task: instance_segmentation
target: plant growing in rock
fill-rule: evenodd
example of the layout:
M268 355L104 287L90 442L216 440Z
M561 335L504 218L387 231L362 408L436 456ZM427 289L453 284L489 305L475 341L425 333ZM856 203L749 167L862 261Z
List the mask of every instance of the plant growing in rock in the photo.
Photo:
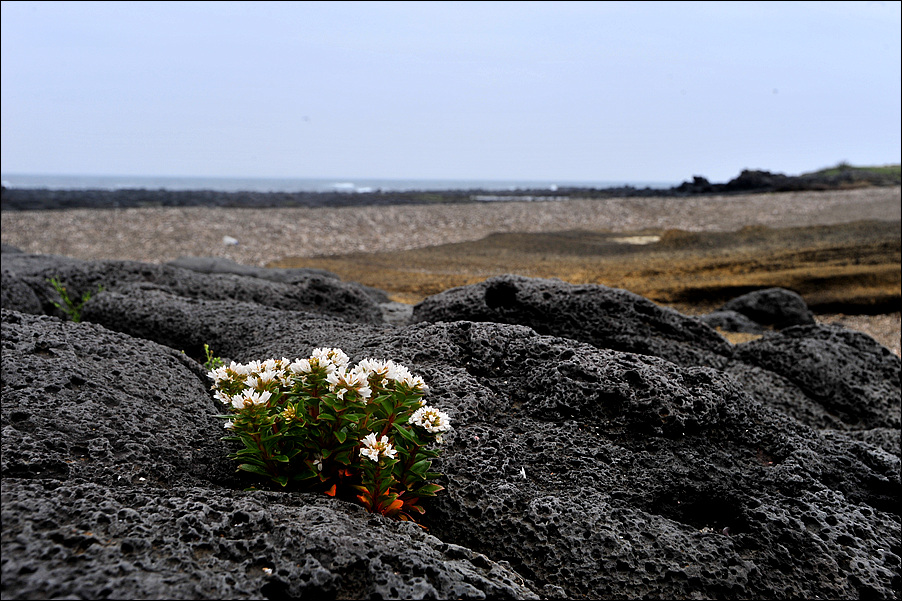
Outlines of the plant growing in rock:
M388 361L365 359L350 369L347 355L338 348L316 348L307 359L272 359L218 367L208 373L213 380L214 397L230 408L225 425L230 434L223 439L242 445L229 457L239 463L238 469L269 479L283 487L294 484L306 489L356 500L370 512L410 521L413 513L425 513L419 499L436 495L443 487L431 481L441 475L430 470L443 434L451 428L448 414L426 405L423 398L428 386L404 366Z
M49 278L48 281L60 297L63 302L61 303L52 300L53 305L62 310L69 318L73 322L81 322L81 310L84 305L92 296L92 292L85 292L77 303L69 295L65 286L57 278ZM97 292L100 292L104 289L99 285Z
M205 343L204 345L205 357L206 359L203 365L207 369L211 371L224 366L224 362L222 358L214 355L212 350L209 345Z

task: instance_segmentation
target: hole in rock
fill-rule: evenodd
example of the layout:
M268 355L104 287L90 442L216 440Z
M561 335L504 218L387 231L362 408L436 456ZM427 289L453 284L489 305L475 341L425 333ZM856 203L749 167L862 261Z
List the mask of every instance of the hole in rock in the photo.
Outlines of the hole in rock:
M693 526L697 529L732 535L747 531L748 524L740 503L726 494L721 494L689 490L667 491L660 494L647 505L646 510L677 522Z
M191 359L202 365L207 361L206 352L202 344L187 344L181 350Z
M517 305L517 287L509 282L496 282L489 285L486 290L484 296L485 302L488 307L493 309L513 307Z

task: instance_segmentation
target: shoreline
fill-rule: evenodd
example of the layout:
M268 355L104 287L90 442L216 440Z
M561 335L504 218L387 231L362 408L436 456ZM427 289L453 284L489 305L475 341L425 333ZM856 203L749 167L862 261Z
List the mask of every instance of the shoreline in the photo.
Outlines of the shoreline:
M456 204L476 202L538 202L580 199L641 198L659 197L676 198L708 197L720 195L757 194L791 192L823 192L900 186L900 175L884 168L856 167L841 164L835 168L793 176L765 171L747 170L725 183L713 183L699 176L670 187L621 184L604 187L576 184L529 186L501 189L494 187L454 187L442 189L409 187L401 189L370 187L358 188L351 183L339 184L329 190L268 191L248 189L114 187L110 188L53 188L1 186L0 211L22 211L84 208L99 209L197 206L235 208L343 207Z

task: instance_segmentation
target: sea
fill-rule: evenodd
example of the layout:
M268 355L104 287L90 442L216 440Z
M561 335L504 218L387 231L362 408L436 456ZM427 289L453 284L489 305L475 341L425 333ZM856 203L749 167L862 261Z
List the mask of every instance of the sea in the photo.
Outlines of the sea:
M335 178L256 178L129 176L61 175L37 175L2 173L0 177L5 188L41 188L61 190L93 189L114 190L122 189L171 190L209 190L227 192L339 192L355 193L444 190L477 190L496 191L541 190L555 191L561 188L569 187L598 189L631 186L635 188L666 189L680 184L677 182L609 181L536 181L514 180L410 179Z

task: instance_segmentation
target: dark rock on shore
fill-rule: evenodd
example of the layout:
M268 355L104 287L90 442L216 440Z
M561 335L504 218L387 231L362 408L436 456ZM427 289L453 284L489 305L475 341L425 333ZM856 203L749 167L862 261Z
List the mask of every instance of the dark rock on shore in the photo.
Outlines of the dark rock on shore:
M267 304L246 281L231 298L220 293L225 281L252 280L278 294L287 294L273 278L114 262L69 262L61 258L24 255L9 267L4 253L2 329L2 589L4 598L538 598L897 598L902 575L900 539L900 360L870 338L835 326L793 326L734 348L701 321L661 309L638 296L601 287L578 289L555 281L505 277L424 302L419 323L393 327L377 319L353 320L357 305L344 311ZM234 471L207 378L192 350L205 343L234 361L308 355L313 346L341 346L355 362L366 357L393 359L425 377L430 404L450 413L453 422L438 464L444 491L427 505L423 526L391 521L342 500L295 491L244 491L253 481ZM78 291L104 286L83 307L81 324L35 313L22 285L36 293L41 311L49 314L45 275L60 269Z
M722 306L718 311L731 311L741 314L758 324L780 329L792 326L811 325L815 323L814 317L804 300L798 293L782 288L768 288L751 292L732 299Z
M866 186L886 186L899 185L899 178L890 174L867 170L845 167L832 174L814 173L792 176L760 170L744 170L735 178L723 184L713 184L703 177L695 176L691 182L684 182L672 190L691 195L704 194L722 194L758 192L821 191Z

